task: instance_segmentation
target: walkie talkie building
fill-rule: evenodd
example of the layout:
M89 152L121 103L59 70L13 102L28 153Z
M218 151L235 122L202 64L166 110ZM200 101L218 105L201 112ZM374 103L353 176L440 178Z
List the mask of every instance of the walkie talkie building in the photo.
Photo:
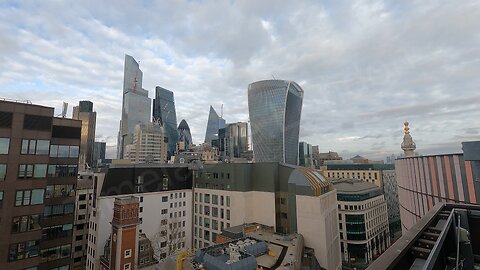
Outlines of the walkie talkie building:
M280 80L265 80L252 83L248 87L248 102L252 136L252 140L255 162L281 162L298 165L298 150L300 123L303 98L303 90L298 84L292 81Z

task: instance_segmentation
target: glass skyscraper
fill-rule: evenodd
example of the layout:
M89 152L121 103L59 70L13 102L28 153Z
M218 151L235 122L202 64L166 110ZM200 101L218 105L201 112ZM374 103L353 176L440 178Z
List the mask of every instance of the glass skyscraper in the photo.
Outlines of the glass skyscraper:
M298 165L299 136L301 112L304 92L298 84L292 81L280 80L265 80L252 83L248 87L248 101L254 156L256 162L282 162L295 165Z
M125 55L124 78L122 110L122 118L120 122L120 125L117 144L117 158L123 159L126 145L133 143L133 134L136 124L149 122L151 118L151 100L148 96L148 91L142 88L142 80L143 74L134 58L128 55Z
M217 146L217 148L219 144L218 140L219 138L218 133L219 135L219 129L221 129L225 128L225 120L219 116L212 106L210 106L209 116L208 119L206 132L205 139L205 143L207 143L213 146Z
M157 86L155 90L155 98L153 102L153 116L154 120L160 122L164 128L165 134L168 139L168 147L167 156L169 157L175 154L176 144L178 140L177 123L175 105L174 96L173 92L158 86Z
M184 120L182 120L179 125L178 128L179 142L183 142L183 147L181 150L183 151L188 150L191 144L193 143L191 134L190 129L187 122Z

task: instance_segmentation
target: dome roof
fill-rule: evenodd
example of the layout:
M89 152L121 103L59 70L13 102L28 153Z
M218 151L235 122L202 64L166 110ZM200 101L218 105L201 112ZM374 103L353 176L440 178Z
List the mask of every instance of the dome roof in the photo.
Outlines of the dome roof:
M182 120L179 125L178 128L179 129L183 129L190 130L187 122L183 119Z

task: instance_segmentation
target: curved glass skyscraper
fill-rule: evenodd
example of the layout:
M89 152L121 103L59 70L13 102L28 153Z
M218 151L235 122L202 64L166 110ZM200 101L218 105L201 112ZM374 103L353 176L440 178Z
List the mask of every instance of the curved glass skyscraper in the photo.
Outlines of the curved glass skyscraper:
M248 102L252 136L252 140L255 162L282 162L295 165L298 165L298 150L300 123L301 113L303 98L303 90L298 84L292 81L280 80L265 80L252 83L248 87Z

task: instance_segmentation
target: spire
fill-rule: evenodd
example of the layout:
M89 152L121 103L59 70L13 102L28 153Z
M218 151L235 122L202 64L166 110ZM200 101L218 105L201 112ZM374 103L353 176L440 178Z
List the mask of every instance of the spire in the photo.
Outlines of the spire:
M405 157L411 157L415 156L415 152L414 151L416 148L416 146L410 134L409 122L407 120L404 124L404 134L403 141L401 145L402 150L404 150Z

